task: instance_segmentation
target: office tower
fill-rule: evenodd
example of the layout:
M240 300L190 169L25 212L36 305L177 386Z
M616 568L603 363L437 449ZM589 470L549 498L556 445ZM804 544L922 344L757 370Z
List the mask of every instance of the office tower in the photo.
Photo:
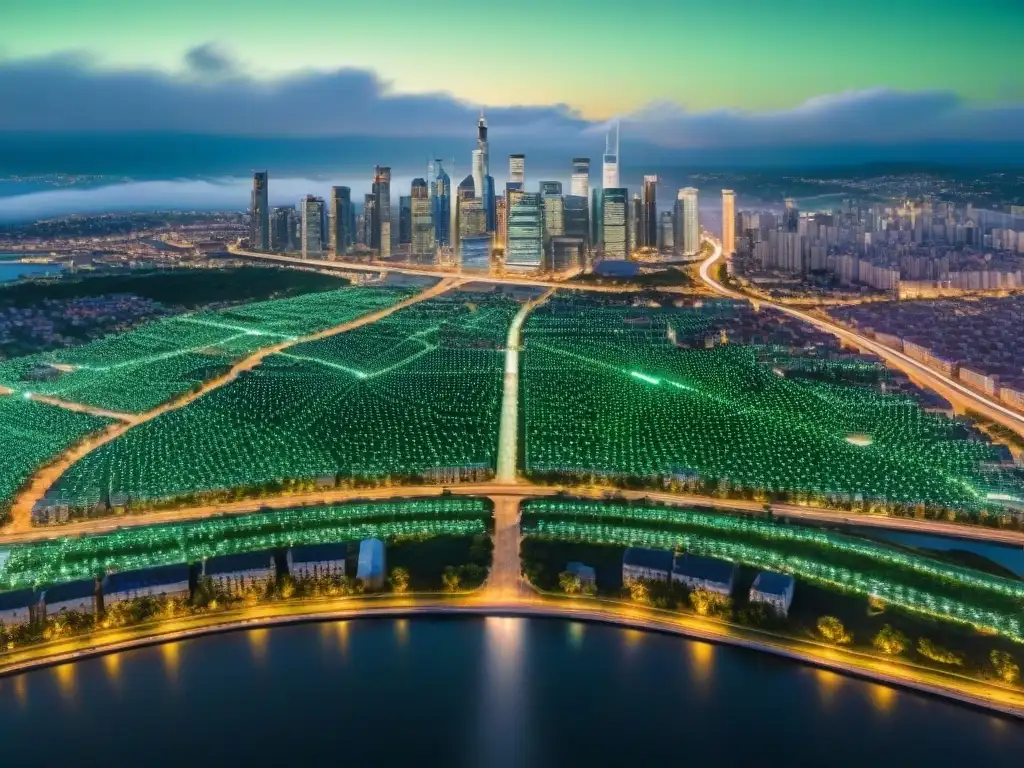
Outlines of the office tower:
M330 214L330 247L336 257L345 254L353 243L351 190L347 187L341 186L334 186L331 191Z
M301 247L302 257L306 259L319 258L323 255L323 238L324 200L318 197L307 195L300 202L301 228Z
M411 196L400 196L399 201L398 236L398 241L399 245L410 245L412 241L412 197Z
M268 175L266 171L253 173L251 209L250 236L250 248L256 251L266 251L270 249L270 234L268 192Z
M504 250L507 238L507 229L508 219L507 198L504 196L496 198L496 218L495 243Z
M485 212L487 231L492 233L495 228L495 199L494 182L489 172L489 146L487 122L482 112L477 125L477 144L472 154L472 174L475 194L483 200L483 208Z
M478 148L473 150L472 155L472 172L470 176L472 180L474 194L482 199L485 197L486 182L484 168L484 155L482 150Z
M451 181L449 175L444 171L441 159L436 159L436 175L431 183L430 191L435 231L435 245L440 246L447 246L451 245L450 239L452 210L451 200L452 196Z
M656 190L658 179L657 175L644 175L642 202L643 200L642 219L640 229L638 246L642 248L656 248L658 244L658 218L656 200Z
M495 184L492 176L486 174L485 179L485 193L484 197L487 226L487 231L493 234L496 228L496 203Z
M619 171L619 125L617 121L613 126L614 132L614 143L612 137L612 130L610 130L606 137L606 149L603 158L603 170L602 187L608 189L618 189L620 176Z
M411 216L411 253L415 262L420 263L433 263L436 249L435 240L435 234L436 230L433 215L433 208L426 181L421 178L417 178L412 181L410 206Z
M587 196L569 195L563 198L564 212L564 230L567 237L582 238L588 246L591 240L589 208Z
M294 237L296 229L296 211L294 207L276 207L271 210L269 218L270 250L276 252L288 252L295 250Z
M474 271L488 271L490 266L491 237L486 230L486 212L483 206L483 200L478 197L460 195L458 201L458 228L459 236L458 254L462 269Z
M387 167L375 166L374 171L374 178L372 188L372 193L374 197L370 247L378 252L380 258L389 258L391 251L391 203L390 196L391 168Z
M589 198L589 182L590 162L590 158L573 158L572 162L571 195L585 198Z
M564 198L559 194L541 194L544 211L544 215L545 233L546 237L562 236L565 234L564 211Z
M798 231L799 225L799 211L796 200L788 197L785 201L785 209L782 226L783 231L794 233Z
M658 246L660 250L671 251L674 247L674 228L675 226L673 213L669 211L663 211L659 216L659 239Z
M675 247L678 254L685 256L692 256L698 254L700 247L700 238L698 204L698 189L690 187L679 189L676 205L676 220Z
M643 203L640 194L634 194L630 206L628 218L628 229L629 237L627 251L635 250L641 240L641 233L643 229Z
M376 217L374 213L375 203L375 197L372 192L364 196L363 218L362 239L362 243L369 248L373 240L373 225Z
M541 181L539 184L539 190L541 195L544 196L562 195L562 184L558 181Z
M736 251L736 225L735 194L733 190L722 189L722 248L723 254L727 257L734 255Z
M505 256L506 270L519 272L540 270L543 264L544 222L542 200L540 194L526 193L520 193L509 203L508 226L508 243Z
M599 244L604 258L609 259L627 259L629 252L628 221L628 191L624 188L606 188L601 191L599 208L601 217L599 226L600 234Z
M509 154L509 173L508 184L518 185L518 189L525 189L525 162L526 156L523 154Z
M522 197L525 193L521 188L509 188L506 192L506 228L505 239L503 243L506 254L508 250L508 224L510 213L513 207Z
M549 243L549 255L551 270L555 272L562 272L583 266L585 259L585 242L582 238L565 236L552 238Z
M472 175L467 175L458 186L456 196L460 200L477 197L475 189L475 181Z

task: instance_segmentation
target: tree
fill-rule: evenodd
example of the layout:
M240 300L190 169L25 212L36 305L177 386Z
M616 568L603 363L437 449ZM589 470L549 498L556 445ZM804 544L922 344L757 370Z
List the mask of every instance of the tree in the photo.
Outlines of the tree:
M919 638L917 645L917 652L921 655L933 661L945 664L957 666L962 665L963 660L958 654L936 645L926 638Z
M405 594L409 590L410 575L407 569L401 567L397 567L392 569L389 579L389 583L392 590L395 594Z
M875 649L887 655L897 655L903 652L909 644L909 640L907 636L898 630L887 624L885 624L875 637L872 642Z
M831 616L822 616L817 623L817 628L820 635L828 642L839 645L848 644L852 641L852 636L846 629L842 623L838 618Z
M727 616L731 609L731 601L729 597L704 589L699 588L692 591L689 596L690 603L696 613L702 616Z
M461 586L461 579L458 570L452 566L447 566L442 576L442 583L443 591L449 593L458 592Z
M579 595L582 591L582 584L579 576L568 571L564 571L559 574L559 586L567 595Z
M638 580L629 583L628 587L631 599L636 602L649 603L650 599L650 592L647 584L642 581Z
M990 654L989 658L999 678L1004 682L1012 684L1017 682L1020 677L1020 668L1011 655L1005 651L993 650Z

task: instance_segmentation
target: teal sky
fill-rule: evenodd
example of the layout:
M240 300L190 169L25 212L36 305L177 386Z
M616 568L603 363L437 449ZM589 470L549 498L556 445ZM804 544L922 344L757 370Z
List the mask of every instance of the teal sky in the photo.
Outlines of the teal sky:
M300 0L294 4L277 0L4 0L0 37L0 58L18 60L72 51L89 53L102 68L181 70L185 51L208 41L224 47L247 73L266 78L296 70L371 69L401 92L446 92L484 106L567 103L589 118L603 118L663 99L678 102L692 111L733 108L763 111L788 108L821 94L880 87L902 90L948 90L977 103L1024 99L1024 4L1019 0L974 0L968 3L945 0L860 0L856 2L659 0L516 0L508 2L477 0Z

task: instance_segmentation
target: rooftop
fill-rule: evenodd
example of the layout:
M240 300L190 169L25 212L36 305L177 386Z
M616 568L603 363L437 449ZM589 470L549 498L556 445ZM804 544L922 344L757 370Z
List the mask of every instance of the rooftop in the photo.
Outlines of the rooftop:
M669 573L672 569L674 555L672 551L651 549L635 547L629 547L623 555L623 565L664 571Z
M323 544L294 547L290 550L292 562L299 563L320 562L346 560L347 554L347 544L343 543Z
M672 570L673 574L720 584L728 584L733 580L735 565L730 562L686 553L676 559Z
M245 571L266 569L272 566L272 554L268 551L260 551L258 552L244 553L212 557L207 560L204 567L204 574L212 575Z
M23 608L36 604L39 600L39 597L35 590L26 589L0 593L0 611L6 611Z
M94 597L95 591L95 584L93 580L80 580L47 587L42 594L46 603L51 604Z
M105 593L113 593L149 587L180 583L189 581L189 567L185 564L176 564L138 570L115 573L108 575L104 581L103 588Z
M760 593L781 596L788 592L795 582L793 577L787 574L782 574L773 572L763 571L758 574L753 583L752 588Z

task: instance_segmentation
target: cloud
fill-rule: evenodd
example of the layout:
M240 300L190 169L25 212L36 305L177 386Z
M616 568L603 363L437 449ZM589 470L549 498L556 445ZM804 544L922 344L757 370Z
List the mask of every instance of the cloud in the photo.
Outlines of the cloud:
M235 64L228 54L214 43L206 43L194 47L186 52L184 62L187 69L198 75L221 76L232 73L235 69Z
M113 70L100 68L89 58L75 53L28 60L0 60L0 131L47 131L70 132L153 131L230 136L281 137L370 136L387 139L471 136L479 108L446 93L410 94L394 92L390 84L367 70L300 71L268 81L248 74L217 44L207 43L187 51L179 74L150 70ZM941 141L1021 141L1024 136L1024 103L1008 96L1006 103L978 105L947 91L907 92L881 88L818 96L791 108L767 112L720 110L697 113L671 102L654 103L621 118L623 143L650 144L666 149L745 148L865 144L898 144ZM486 110L493 137L507 146L565 145L584 141L596 144L606 125L589 121L565 103L542 106L508 106Z
M622 118L623 134L664 146L677 148L754 147L835 144L894 144L939 141L999 141L1020 142L1024 136L1024 103L974 105L947 91L907 92L881 88L818 96L790 109L761 113L733 110L692 113L673 103L655 103Z

